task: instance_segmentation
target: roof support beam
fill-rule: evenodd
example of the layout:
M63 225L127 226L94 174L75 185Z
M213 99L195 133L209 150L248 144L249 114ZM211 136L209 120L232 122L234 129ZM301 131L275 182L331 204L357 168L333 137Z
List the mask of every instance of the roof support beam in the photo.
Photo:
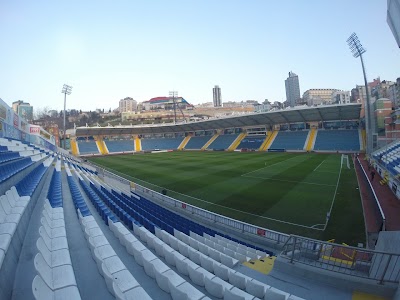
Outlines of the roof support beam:
M297 114L298 113L300 117L303 121L304 122L306 123L307 122L300 110L297 110Z
M288 123L290 123L289 119L282 113L284 112L278 112L279 115Z

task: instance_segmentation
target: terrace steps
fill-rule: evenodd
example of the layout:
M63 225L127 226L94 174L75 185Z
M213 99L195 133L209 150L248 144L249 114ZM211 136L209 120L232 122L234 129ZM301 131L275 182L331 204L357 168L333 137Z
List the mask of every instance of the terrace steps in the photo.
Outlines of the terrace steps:
M73 140L72 138L70 142L71 146L72 154L76 156L79 155L79 152L77 143L75 138L73 138Z
M362 140L360 141L361 149L362 151L366 150L366 131L367 130L363 129L361 131L361 138Z
M98 148L100 153L104 155L109 153L104 141L102 138L100 138L96 140L96 144Z
M141 140L137 135L134 140L135 150L136 151L141 151L142 149Z
M178 150L180 150L184 149L188 142L189 142L190 138L190 136L186 136L180 145L179 144Z
M267 144L272 134L272 132L271 131L267 131L267 134L265 139L262 145L260 146L259 151L265 151L266 149Z
M228 149L228 151L233 151L237 148L241 141L245 138L246 134L247 133L241 133L230 146Z
M304 150L309 151L311 151L312 150L314 145L317 132L317 130L316 128L312 128L310 131L306 145L306 149Z
M203 151L207 149L210 144L220 135L218 133L213 136L211 138L201 149L202 151L203 149Z
M272 144L276 137L278 133L277 129L276 131L275 129L270 136L265 146L264 151L268 150Z

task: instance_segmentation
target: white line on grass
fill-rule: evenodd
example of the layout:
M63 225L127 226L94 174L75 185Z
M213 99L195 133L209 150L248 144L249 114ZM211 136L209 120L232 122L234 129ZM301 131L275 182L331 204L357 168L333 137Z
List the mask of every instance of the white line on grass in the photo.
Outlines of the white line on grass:
M321 173L326 173L333 174L337 174L337 172L325 171L316 171L314 172Z
M268 217L251 213L243 211L226 206L218 204L208 201L184 194L168 189L166 189L166 190L177 194L186 197L202 202L212 205L224 208L225 209L234 211L239 212L243 214L258 217L264 219L275 221L281 223L287 224L304 228L322 231L322 229L316 228L312 226L308 226L300 224L285 221ZM112 169L102 166L101 168L110 170L111 171L115 173L119 173L124 176L128 177L137 181L148 184L148 185L158 187L158 188L165 189L164 187L153 184L132 176L125 174L122 173ZM176 200L183 201L179 199L178 199ZM248 177L252 177L250 176L245 176ZM256 178L258 177L253 177Z
M322 165L325 160L324 160L312 171L315 171Z
M274 181L286 182L293 183L307 184L312 185L325 186L329 186L334 187L335 185L319 183L307 182L299 181L295 181L279 179L274 178L270 177L266 177L252 176L246 176L242 175L242 177L252 178L259 179L266 179Z
M250 174L266 168L268 168L275 165L286 162L290 160L298 157L299 156L294 156L294 157L287 159L283 161L278 162L267 166L265 167L260 168L253 171L251 171L247 173L241 175L241 176L245 176L245 178L247 174Z
M328 211L329 219L327 216L326 220L325 225L323 229L324 232L328 224L329 220L331 216L331 214L336 197L338 187L341 175L342 166L340 163L340 167L338 179L337 181L335 190L331 205L329 212Z

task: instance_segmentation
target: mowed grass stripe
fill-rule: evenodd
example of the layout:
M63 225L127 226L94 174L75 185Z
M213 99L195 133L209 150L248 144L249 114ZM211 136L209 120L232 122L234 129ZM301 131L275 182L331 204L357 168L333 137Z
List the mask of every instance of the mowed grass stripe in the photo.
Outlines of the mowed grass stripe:
M311 226L325 222L326 214L330 207L335 190L336 185L330 184L331 180L337 180L338 174L332 178L322 177L315 177L313 170L316 165L320 164L320 161L326 159L327 155L320 155L316 156L311 156L307 159L278 174L273 177L286 178L293 181L286 188L279 199L274 206L269 209L266 213L267 216L274 216L275 218L307 226ZM304 184L310 182L316 184ZM341 166L337 162L337 167Z
M266 218L275 218L309 226L319 223L324 218L332 200L333 195L327 186L312 188L303 182L307 180L336 184L340 159L339 155L329 154L277 153L255 152L245 153L192 152L186 152L114 156L89 158L95 162L123 174L132 181L160 191L164 188L169 188L168 195L200 207L241 220L264 227L289 233L302 234L316 238L325 237L323 233L273 221ZM260 178L248 178L241 175L261 169L280 162L291 166L271 176L275 180ZM290 179L296 182L291 183L276 181L280 179ZM354 207L354 212L361 207L359 202ZM334 216L330 219L336 221L341 219ZM150 182L158 186L153 186L141 180ZM333 212L337 212L336 201ZM300 162L291 164L291 160ZM354 233L352 237L361 235ZM321 164L315 172L314 169ZM352 172L349 176L355 176Z
M134 169L125 170L126 162L120 162L113 167L119 171L155 184L163 188L181 193L199 199L186 198L180 194L176 197L195 205L215 211L210 202L217 204L223 207L236 209L230 215L247 221L249 213L276 219L280 217L266 213L269 209L282 199L289 191L297 185L300 178L291 176L298 173L298 165L304 167L309 159L314 160L316 156L300 154L289 155L285 154L268 155L264 154L235 154L236 160L229 159L229 163L218 164L222 160L215 156L211 163L201 159L196 169L192 164L193 170L184 172L176 172L176 162L169 160L173 155L166 153L163 159L164 154L133 156L136 161ZM286 164L291 167L283 178L295 179L297 182L271 182L271 180L261 178L257 179L244 180L239 176L244 172L261 166L266 163L272 165ZM178 157L180 166L185 164L185 160ZM269 197L264 197L262 190L268 190ZM285 163L289 160L293 161L297 160L299 164ZM139 167L139 160L145 167ZM144 162L143 157L150 157ZM281 173L274 177L282 176ZM286 217L285 221L289 221Z

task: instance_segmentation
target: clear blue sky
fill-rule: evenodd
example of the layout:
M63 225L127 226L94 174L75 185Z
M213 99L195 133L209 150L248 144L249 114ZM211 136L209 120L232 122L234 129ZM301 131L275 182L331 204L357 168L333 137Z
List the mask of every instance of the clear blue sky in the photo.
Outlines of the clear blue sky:
M387 1L383 0L338 0L332 1L310 0L271 1L261 0L212 0L106 1L16 1L0 1L0 97L8 104L20 99L27 101L36 108L63 109L62 85L66 83L73 86L72 94L67 98L67 107L85 110L116 108L120 99L129 95L140 102L158 96L168 95L168 91L175 90L193 104L212 101L212 87L217 84L222 88L222 101L254 99L260 101L264 99L283 101L285 97L284 81L291 70L299 75L301 93L310 88L335 88L349 90L357 84L363 84L360 61L352 57L345 40L355 31L366 49L365 60L369 81L378 76L382 79L393 80L400 76L400 51L386 22Z

